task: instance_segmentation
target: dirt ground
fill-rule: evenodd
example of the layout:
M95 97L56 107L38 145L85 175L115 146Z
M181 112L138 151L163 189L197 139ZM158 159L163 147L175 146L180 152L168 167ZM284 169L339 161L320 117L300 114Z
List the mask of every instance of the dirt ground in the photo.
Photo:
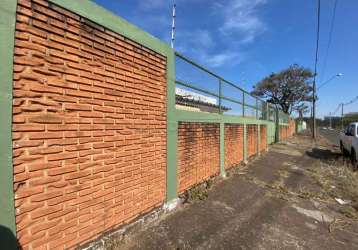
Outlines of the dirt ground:
M106 243L106 249L326 249L358 249L358 223L357 219L358 183L357 173L352 172L349 165L335 148L322 138L315 143L307 136L301 135L290 139L286 142L271 146L270 150L244 167L240 166L231 170L229 177L224 180L219 178L206 188L201 187L194 190L187 201L173 212L163 215L158 219L149 223L126 235L120 240L112 239ZM333 198L340 198L348 204L341 205Z

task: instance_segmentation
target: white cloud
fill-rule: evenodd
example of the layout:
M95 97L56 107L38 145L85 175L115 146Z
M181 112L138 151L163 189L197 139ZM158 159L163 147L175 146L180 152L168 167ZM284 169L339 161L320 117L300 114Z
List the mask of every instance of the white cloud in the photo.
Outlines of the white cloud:
M233 66L238 64L243 61L245 57L243 53L239 53L235 51L228 50L223 52L215 53L204 54L203 53L202 60L206 62L208 66L213 67L219 67L225 65L229 66Z
M200 45L201 43L201 46L208 48L212 47L216 44L215 43L209 31L205 30L198 30L200 31L196 32L196 36L195 38Z
M176 33L177 47L181 48L185 50L192 49L206 48L208 49L216 45L209 31L204 29L197 29L195 30L186 30L180 31Z
M205 0L139 0L139 6L142 10L149 11L161 8L165 6L172 6L174 2L179 6L182 4L189 4L196 3L204 1Z
M253 42L258 35L265 31L267 27L260 17L257 12L259 8L268 2L265 0L232 0L227 3L223 4L215 3L215 14L220 14L223 18L223 24L220 29L221 33L228 36L233 35L240 36L239 41L244 44Z
M224 47L218 46L215 41L215 36L211 35L213 34L207 30L201 29L190 31L182 31L177 34L177 41L175 47L178 52L183 53L189 55L194 59L206 66L215 68L220 67L224 65L228 65L233 66L243 61L244 57L244 53L238 52L236 48L231 49L229 45Z
M212 1L204 6L214 9L215 21L211 27L204 26L200 26L200 22L192 25L188 25L186 20L183 21L184 16L178 16L178 22L181 21L187 25L178 26L176 32L175 49L181 53L185 54L204 65L210 67L233 66L243 62L247 58L247 54L243 52L243 45L254 42L256 38L266 30L267 26L258 13L259 8L266 4L268 0L224 0L220 2ZM155 13L150 19L147 15L144 26L155 24L156 28L153 27L149 29L162 31L160 35L165 41L169 42L170 38L170 13L156 13L158 10L168 7L172 4L172 0L143 0L139 2L142 13ZM194 0L176 0L177 4L183 8L193 3ZM195 0L195 2L201 2L204 0Z

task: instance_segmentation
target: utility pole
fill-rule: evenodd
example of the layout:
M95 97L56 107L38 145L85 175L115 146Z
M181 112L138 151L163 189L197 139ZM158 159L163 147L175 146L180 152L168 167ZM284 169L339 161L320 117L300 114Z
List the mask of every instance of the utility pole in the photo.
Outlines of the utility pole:
M312 117L313 121L312 122L313 126L313 130L312 133L313 139L316 139L316 84L314 79L313 86L313 102L312 113Z
M313 139L316 139L316 84L317 66L318 59L319 41L320 22L320 0L318 0L317 19L317 32L316 45L315 62L315 66L313 84L313 98L312 102L313 110L313 128L312 135Z
M329 124L329 128L332 128L332 114L330 111L329 116L330 114L329 121L330 119Z

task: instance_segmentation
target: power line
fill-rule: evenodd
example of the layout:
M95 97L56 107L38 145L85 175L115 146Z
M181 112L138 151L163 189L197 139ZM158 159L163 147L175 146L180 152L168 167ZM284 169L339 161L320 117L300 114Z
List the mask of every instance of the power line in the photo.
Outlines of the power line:
M358 96L354 98L350 101L346 103L342 103L341 106L342 107L341 112L341 128L343 131L344 121L343 123L344 119L344 106L346 106L354 103L358 101Z
M318 86L317 90L318 90L327 84L337 76L338 75L335 75L333 76L329 79L320 85Z
M345 106L352 104L358 101L358 96L352 99L352 100L348 102L343 104Z
M336 16L336 12L338 0L335 0L334 4L332 17L331 19L329 35L328 43L324 59L322 73L322 80L324 79L325 71L327 64L328 59L329 51L331 45L333 33L334 25Z
M320 0L318 0L317 18L317 23L316 40L316 44L315 59L314 76L314 82L316 77L317 71L318 56L319 48L319 43L320 27Z
M339 110L341 106L341 104L339 104L335 111L334 110L333 115L335 115Z
M340 103L332 114L332 112L329 112L333 115L334 115L338 112L342 105L345 106L352 104L358 101L358 96L354 98L353 99L346 103Z
M328 116L329 114L329 116L333 116L339 111L342 104L339 104L335 110L334 112L329 112Z

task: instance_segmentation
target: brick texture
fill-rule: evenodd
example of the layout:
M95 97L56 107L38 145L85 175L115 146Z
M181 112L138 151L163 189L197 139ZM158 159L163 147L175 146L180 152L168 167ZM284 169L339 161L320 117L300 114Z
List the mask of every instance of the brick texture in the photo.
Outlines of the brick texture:
M201 182L219 173L220 159L220 131L219 124L194 123L180 122L178 130L178 147L177 151L178 157L178 187L179 193L181 193L192 186Z
M242 162L243 158L243 125L235 124L225 124L225 168L227 169L235 166Z
M284 125L280 125L280 131L279 129L280 135L280 139L281 141L287 139L288 137L288 126Z
M248 157L250 157L256 155L258 152L258 130L257 125L247 125L247 141L248 153Z
M105 231L129 221L163 203L165 196L166 142L166 58L130 40L65 10L42 0L18 0L14 58L13 113L14 182L17 234L19 242L24 249L56 249L73 248L98 236ZM203 152L194 162L198 167L196 178L204 178L216 172L217 162L217 130L214 125L200 131L197 138L188 138L182 135L182 139L202 141L200 146L192 148ZM207 156L202 150L212 147ZM206 141L203 136L216 135ZM199 165L208 167L199 171Z
M288 132L288 136L291 137L295 134L296 130L296 124L294 119L289 119L289 125Z
M267 126L265 125L260 125L260 151L263 151L267 149Z

